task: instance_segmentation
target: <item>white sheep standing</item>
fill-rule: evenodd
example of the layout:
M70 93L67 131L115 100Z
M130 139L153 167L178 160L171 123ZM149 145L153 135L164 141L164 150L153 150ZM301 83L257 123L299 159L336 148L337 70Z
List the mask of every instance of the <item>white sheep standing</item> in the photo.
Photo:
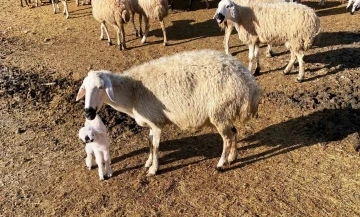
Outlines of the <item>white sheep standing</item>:
M109 46L112 44L105 23L108 23L113 26L117 33L117 43L122 51L126 49L125 36L124 24L128 22L130 18L130 13L129 0L92 0L92 12L94 17L97 21L101 23L100 28L101 31L100 40L104 40L104 30L107 36Z
M109 152L110 145L107 136L107 131L105 126L98 115L92 120L86 119L85 126L79 130L79 137L82 141L86 143L85 150L87 155L85 161L89 171L92 167L92 152L95 156L95 160L97 164L99 176L100 180L104 180L104 176L111 177L112 175L112 171L110 165L111 164L110 151ZM105 169L103 168L105 163Z
M69 14L67 4L67 0L55 0L51 0L54 14L56 14L56 8L60 9L58 4L59 2L60 1L61 1L64 6L63 14L67 15L66 16L66 20L67 19L69 18Z
M231 21L232 20L225 20L227 21L219 25L220 27L221 28L225 30L224 41L224 45L225 53L229 55L231 55L230 51L229 50L229 43L230 37L234 28L235 28ZM282 2L280 3L287 2L292 2L292 0L258 0L255 2L272 3L277 3ZM249 2L253 2L253 0L234 0L234 2L240 5L245 5L251 3ZM268 44L266 51L266 57L272 57L273 55L272 49L270 44ZM249 33L244 33L247 34Z
M313 9L301 4L293 3L252 3L247 6L238 5L230 0L221 0L218 5L215 16L216 20L220 24L226 20L231 20L238 32L240 40L249 45L249 70L252 70L252 61L255 56L256 65L255 74L260 73L259 52L259 42L274 45L284 45L291 51L291 57L289 62L283 73L285 74L289 73L297 57L299 64L299 73L296 81L301 82L304 78L304 60L303 62L304 51L308 50L312 45L316 37L320 31L320 21Z
M197 129L206 126L215 126L223 140L223 151L216 168L220 170L226 162L231 163L237 158L236 139L236 129L234 125L236 120L245 121L257 113L261 92L253 75L234 57L229 56L222 52L210 50L196 50L183 52L170 56L157 59L129 69L120 74L116 74L106 71L90 71L83 81L76 98L78 100L85 96L85 110L86 118L92 120L104 102L115 109L131 116L141 126L146 126L150 128L150 153L145 165L148 169L148 175L154 175L158 169L158 150L162 129L167 124L173 124L182 129Z
M353 6L350 13L351 13L352 16L357 9L360 8L360 0L349 0L347 6L346 5L346 10L349 10L352 3L353 5Z
M147 38L148 34L150 28L149 19L154 19L160 22L160 24L163 34L164 39L163 41L163 45L166 46L167 44L167 39L165 26L164 19L168 14L168 0L129 0L130 2L131 14L131 22L133 26L136 36L137 37L143 37L141 41L141 43L145 43ZM135 25L134 19L135 13L139 14L139 19L140 31L138 31ZM144 33L143 35L142 28L142 17L144 17L145 29Z

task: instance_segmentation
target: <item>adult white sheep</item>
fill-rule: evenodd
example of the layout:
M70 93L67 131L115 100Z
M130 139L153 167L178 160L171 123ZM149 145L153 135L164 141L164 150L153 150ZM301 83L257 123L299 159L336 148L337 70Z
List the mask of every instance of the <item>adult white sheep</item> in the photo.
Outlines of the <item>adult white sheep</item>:
M229 51L229 43L230 37L234 28L235 28L231 20L226 20L226 22L220 24L219 26L224 30L225 30L224 41L224 45L225 53L229 55L231 55L231 53ZM294 1L288 0L258 0L255 2L269 3L275 3L292 2ZM234 2L240 5L246 5L250 3L250 2L254 2L253 0L234 0ZM268 44L266 51L266 56L268 57L272 57L273 55L272 49L270 44ZM245 32L244 34L249 34Z
M299 64L299 74L296 80L300 83L304 78L304 60L303 62L304 51L308 50L312 45L315 38L320 32L320 22L313 9L301 4L293 3L278 3L274 4L260 3L252 3L247 6L240 6L230 0L220 0L215 16L216 20L220 24L226 20L231 20L239 34L239 38L249 46L249 70L252 70L252 61L255 56L256 66L255 74L260 73L259 53L259 42L274 45L284 45L291 51L291 58L283 73L286 74L290 71L297 57Z
M110 146L107 136L107 131L105 126L98 115L92 120L86 120L85 124L86 125L79 130L79 137L82 141L86 143L85 150L87 155L85 161L89 171L92 167L92 153L94 153L96 162L98 167L98 171L100 180L104 180L105 173L108 178L112 176L112 171L110 166L111 162L110 154L109 150ZM104 162L105 164L105 170L104 167Z
M164 22L164 18L168 15L168 0L129 0L130 2L131 14L131 20L134 30L136 34L136 37L143 37L141 41L141 43L145 43L147 38L150 26L149 21L149 19L154 19L160 22L160 24L163 34L164 39L163 44L165 47L167 44L167 39L165 26ZM139 17L140 33L137 29L135 25L134 19L135 13L139 14ZM142 28L142 17L144 17L145 29L145 31L143 35Z
M346 10L350 10L351 4L353 4L353 6L350 13L352 14L350 15L353 15L356 9L357 11L360 7L360 0L349 0L347 6L346 5Z
M129 21L130 17L130 8L128 0L92 0L92 12L95 19L101 23L100 27L101 31L100 40L104 40L104 35L103 30L106 34L108 39L108 44L110 45L112 44L105 24L106 22L113 26L117 33L117 43L122 51L126 49L125 36L124 24Z
M154 60L132 68L121 74L116 74L106 71L90 71L80 87L76 100L85 96L85 114L88 119L93 119L103 103L110 105L115 109L131 116L141 126L150 127L150 153L145 165L148 169L148 175L154 175L158 169L158 150L162 128L167 124L173 124L182 129L199 128L206 126L215 126L217 130L223 139L223 151L216 168L221 169L226 162L232 163L236 158L236 129L234 125L236 119L244 121L256 114L261 93L254 77L235 57L229 56L222 52L210 50L201 50L184 52Z

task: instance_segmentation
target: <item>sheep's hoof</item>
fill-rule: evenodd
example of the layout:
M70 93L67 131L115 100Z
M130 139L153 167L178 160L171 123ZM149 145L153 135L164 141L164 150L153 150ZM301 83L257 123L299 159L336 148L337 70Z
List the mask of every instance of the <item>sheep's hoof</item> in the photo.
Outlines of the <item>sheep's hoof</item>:
M283 73L285 75L287 75L289 72L290 71L284 70Z
M112 44L112 42L110 40L108 43L108 46L111 46Z
M350 12L351 15L354 15L354 12Z
M271 51L266 53L266 57L270 58L273 57L274 57L274 53Z
M90 166L86 167L90 170L92 169L92 166Z
M224 171L222 167L216 167L216 171L221 172L223 172Z
M101 182L102 181L104 180L104 176L101 176L99 177Z
M146 176L148 177L152 177L156 175L152 173L150 173L148 172Z
M166 42L163 43L164 46L168 46L168 43Z
M260 75L260 67L257 67L255 70L254 74L252 75L256 76Z
M301 83L303 79L296 78L296 82Z

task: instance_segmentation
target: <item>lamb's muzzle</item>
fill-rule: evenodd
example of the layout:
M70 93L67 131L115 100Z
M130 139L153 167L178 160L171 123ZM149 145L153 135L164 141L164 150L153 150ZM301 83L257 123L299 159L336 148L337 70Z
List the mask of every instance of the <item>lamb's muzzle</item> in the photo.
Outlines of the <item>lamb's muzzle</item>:
M214 17L215 20L216 18L217 23L220 24L224 21L225 17L224 15L220 13L216 13Z
M85 138L85 143L90 143L94 141L94 139L90 139L87 135Z

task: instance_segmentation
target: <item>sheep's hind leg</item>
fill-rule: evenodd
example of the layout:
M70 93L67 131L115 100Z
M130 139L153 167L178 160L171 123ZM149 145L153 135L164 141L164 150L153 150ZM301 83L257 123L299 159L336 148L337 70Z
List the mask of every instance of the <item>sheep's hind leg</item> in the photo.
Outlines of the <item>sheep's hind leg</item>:
M302 82L302 81L304 78L305 69L304 68L304 63L303 59L304 55L303 51L298 51L300 52L296 53L296 55L299 65L299 72L298 76L296 80L298 82Z
M230 164L234 161L236 160L237 156L237 146L236 139L237 131L235 127L232 127L231 130L233 134L231 139L231 143L230 152L227 159L228 163Z
M145 168L149 168L152 164L153 158L152 146L153 142L153 134L151 129L150 129L148 141L149 141L149 145L150 151L148 159L145 164Z
M260 68L259 52L259 44L257 44L259 43L255 44L254 50L254 54L256 62L256 66L254 74L254 76L256 76L260 74L261 66Z
M141 43L145 43L148 36L149 28L150 28L149 19L147 16L144 16L145 29L143 37L141 41ZM140 35L142 32L141 27L140 29Z
M216 168L218 171L222 171L224 164L227 163L227 159L229 155L230 151L230 148L232 144L232 140L234 136L232 131L231 128L226 126L220 125L221 126L216 126L218 131L221 136L223 140L223 151L219 161Z
M231 53L229 51L229 42L231 34L234 28L234 24L233 26L232 22L227 22L227 26L225 28L224 42L224 46L225 52L226 54L231 56Z
M152 144L152 156L153 154L152 164L148 171L148 176L152 176L156 174L157 171L159 166L158 161L158 151L160 142L161 130L162 129L156 128L152 128L153 135Z
M248 67L249 71L252 71L252 62L254 55L254 44L250 44L248 45L249 49L249 53L248 55L249 63Z
M63 14L64 14L66 15L66 19L70 18L69 17L68 9L67 5L67 1L66 0L62 0L62 2L64 7Z
M100 40L103 40L104 38L103 32L104 30L107 36L108 44L110 47L112 44L111 39L110 39L108 31L106 26L104 22L102 22L100 27L101 31Z
M285 75L289 73L293 66L296 59L296 57L294 52L291 48L290 51L290 56L291 54L290 60L288 64L283 72L284 75L285 73Z
M266 57L270 58L274 56L274 53L273 52L270 44L268 44L266 51Z
M162 20L161 19L160 24L163 34L164 40L163 45L166 46L168 45L167 41L167 37L166 32L164 20Z

